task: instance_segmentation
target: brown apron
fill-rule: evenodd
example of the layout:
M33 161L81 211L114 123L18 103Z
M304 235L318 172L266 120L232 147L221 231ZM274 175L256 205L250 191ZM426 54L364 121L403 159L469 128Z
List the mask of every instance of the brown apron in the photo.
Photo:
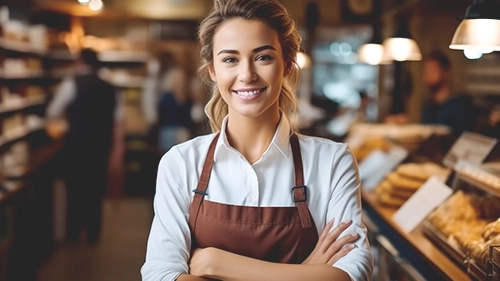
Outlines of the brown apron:
M204 165L201 177L194 195L193 201L190 207L189 221L192 237L192 250L199 248L213 247L240 255L270 262L289 263L301 263L307 258L314 248L318 240L318 233L312 217L309 212L307 202L307 188L304 184L302 162L298 137L294 133L290 138L295 170L295 182L296 186L292 188L291 196L295 203L295 207L254 207L230 205L207 201L204 201L214 159L214 153L219 134L211 143Z

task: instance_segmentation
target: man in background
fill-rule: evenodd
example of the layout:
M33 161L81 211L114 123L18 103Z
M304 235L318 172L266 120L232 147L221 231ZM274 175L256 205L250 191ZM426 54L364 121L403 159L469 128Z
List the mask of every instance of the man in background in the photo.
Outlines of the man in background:
M449 60L443 53L435 52L429 55L425 61L423 77L425 85L429 88L429 98L423 107L422 118L422 123L427 124L440 124L449 126L455 136L459 136L463 132L467 130L472 131L475 125L476 117L471 99L467 96L453 94L450 84L451 72L451 65Z
M79 238L81 231L85 228L89 244L96 243L99 239L101 228L101 209L102 199L106 191L108 161L113 147L114 138L116 138L115 143L120 143L121 119L122 115L114 87L100 78L97 73L99 63L96 52L90 49L83 49L76 66L76 76L64 79L47 109L46 115L50 126L50 120L60 120L66 116L68 130L65 136L65 145L62 153L63 161L62 166L67 188L67 239L74 242Z
M423 106L421 123L425 124L444 125L450 127L452 134L457 137L466 130L471 131L475 129L476 121L476 113L470 97L453 93L450 83L451 77L451 64L449 59L443 54L439 52L433 52L425 58L424 62L423 77L423 81L428 90L427 99ZM387 116L384 122L389 123L404 124L409 123L409 117L404 113Z

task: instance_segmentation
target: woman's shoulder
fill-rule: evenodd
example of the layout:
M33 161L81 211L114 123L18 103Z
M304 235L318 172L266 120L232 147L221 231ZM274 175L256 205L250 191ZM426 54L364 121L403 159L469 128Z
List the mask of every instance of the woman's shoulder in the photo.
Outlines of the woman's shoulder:
M338 142L325 138L313 136L298 134L301 145L307 149L319 150L325 152L330 152L335 153L339 151L344 151L348 149L347 143Z
M216 134L214 133L212 134L202 135L181 143L173 146L162 158L169 158L174 157L173 153L183 158L189 158L193 157L197 158L201 156L205 157L208 151L210 145Z

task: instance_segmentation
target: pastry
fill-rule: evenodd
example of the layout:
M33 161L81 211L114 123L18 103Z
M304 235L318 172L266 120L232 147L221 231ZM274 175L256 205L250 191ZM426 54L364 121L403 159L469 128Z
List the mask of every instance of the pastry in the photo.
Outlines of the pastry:
M484 229L482 233L482 236L486 242L490 240L494 237L500 235L500 219L499 219L495 221L491 223L490 223L484 227Z
M391 172L387 177L388 182L397 189L412 190L414 191L418 189L424 182L425 181L419 180L417 180L406 177L404 177L400 175L396 172Z

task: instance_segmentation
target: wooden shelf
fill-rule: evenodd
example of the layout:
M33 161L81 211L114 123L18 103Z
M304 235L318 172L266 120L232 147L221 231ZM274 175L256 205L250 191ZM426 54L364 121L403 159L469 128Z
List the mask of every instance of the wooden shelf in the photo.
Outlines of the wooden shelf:
M19 111L27 108L35 106L42 105L46 104L47 100L46 102L45 97L43 100L37 101L24 101L20 104L16 106L8 106L8 107L0 105L0 114L11 112Z
M35 71L27 73L18 74L14 74L0 73L0 79L9 80L14 80L31 79L35 79L44 78L45 76L42 70L38 71Z
M11 136L7 138L3 136L0 136L0 148L10 143L12 143L20 140L26 137L32 133L45 129L45 124L42 125L34 128L28 129L19 130L14 136Z
M11 51L22 53L32 54L39 55L43 55L47 52L44 50L38 49L33 47L30 43L24 42L19 42L10 40L2 39L4 38L0 39L0 48Z
M417 227L413 232L407 233L401 230L399 226L392 220L392 216L397 210L393 208L387 208L379 204L373 191L362 191L363 204L367 204L401 237L431 266L444 277L451 281L456 280L467 281L471 280L467 273L456 264L452 260L427 238L423 234L422 226Z

